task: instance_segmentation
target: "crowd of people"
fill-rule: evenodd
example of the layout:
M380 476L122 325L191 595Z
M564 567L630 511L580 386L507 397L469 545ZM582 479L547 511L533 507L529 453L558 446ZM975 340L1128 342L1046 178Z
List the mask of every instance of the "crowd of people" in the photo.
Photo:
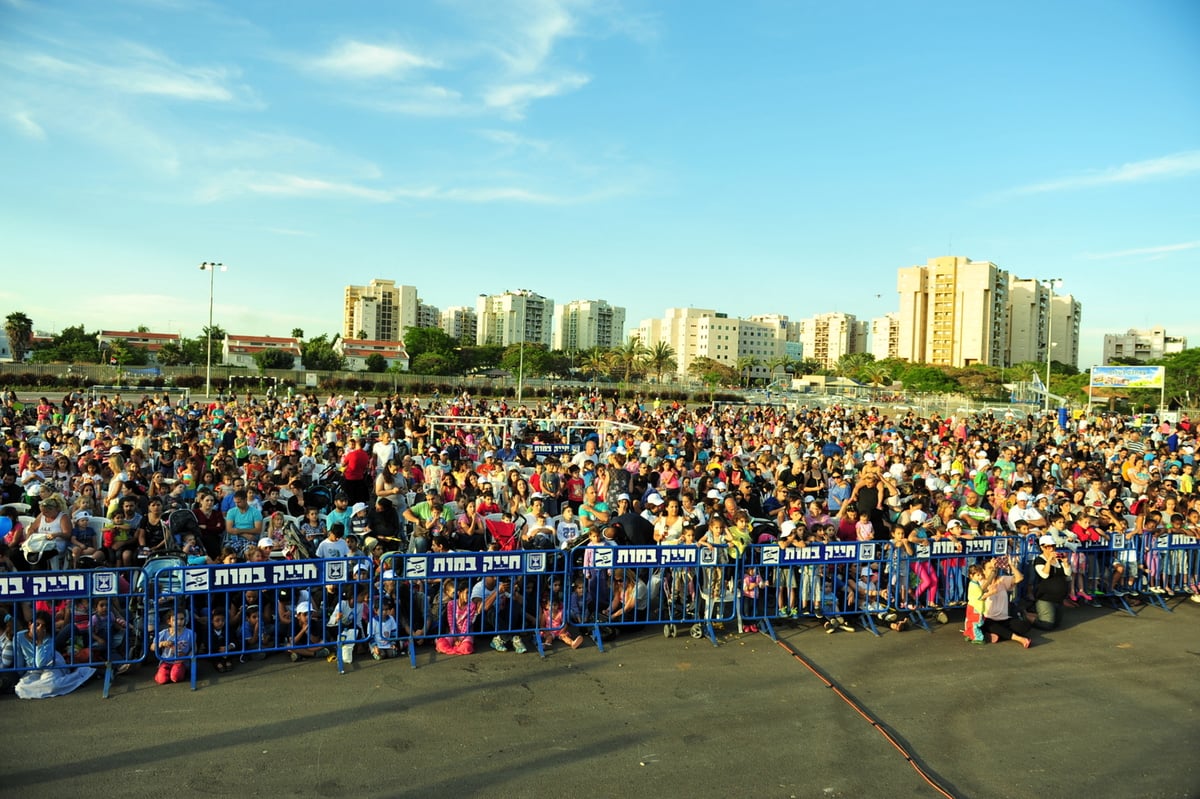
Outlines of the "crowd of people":
M1096 557L1094 545L1114 540L1147 541L1164 534L1200 540L1200 508L1195 485L1196 429L1188 416L1140 426L1117 414L1083 415L1060 427L1056 416L1008 413L921 417L913 411L829 403L796 406L686 406L638 396L622 402L586 393L516 407L463 394L447 398L331 396L225 397L210 401L173 402L166 396L68 396L23 404L9 393L0 409L0 535L0 569L17 571L140 565L169 551L195 565L319 557L352 558L357 580L378 577L387 553L579 548L586 567L596 546L716 545L733 561L766 545L783 548L840 542L878 542L893 565L814 576L798 568L745 567L739 584L722 587L738 596L747 617L820 617L829 632L854 629L851 611L876 612L895 630L903 630L916 610L943 618L948 605L965 608L964 636L976 644L1012 640L1029 647L1032 628L1055 629L1065 608L1111 597L1134 603L1139 593L1200 595L1194 554L1134 547L1113 558ZM437 629L439 652L466 654L502 605L552 631L548 639L579 647L588 626L638 620L671 622L707 588L683 574L615 570L554 591L481 580L428 589L415 616L410 592L384 598L379 610L345 608L372 636L366 651L377 658L396 654L403 637ZM159 622L153 648L163 659L159 682L179 680L178 654L211 642L214 622L232 652L244 626L266 629L297 657L330 656L326 619L309 626L309 614L342 610L340 600L307 595L274 601L252 596L236 606L236 617L198 621L171 613ZM98 610L43 603L2 608L0 668L60 664ZM998 536L1037 542L1038 555L1023 563L1018 555L935 562L913 556L928 543ZM521 637L495 634L492 648L526 650ZM181 509L196 519L183 536L169 521ZM98 614L111 631L114 608ZM217 669L233 667L230 657L218 657Z

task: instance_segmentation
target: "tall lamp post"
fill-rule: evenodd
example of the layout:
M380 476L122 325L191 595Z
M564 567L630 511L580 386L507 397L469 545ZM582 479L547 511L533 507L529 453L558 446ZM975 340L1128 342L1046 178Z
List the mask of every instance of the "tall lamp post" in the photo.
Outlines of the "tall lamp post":
M215 274L218 270L223 272L228 270L222 263L204 262L198 266L200 270L209 272L210 278L209 312L208 317L206 371L205 396L207 400L211 395L212 336L213 322L213 311L215 280Z
M1047 333L1046 372L1044 408L1048 413L1050 406L1050 388L1052 353L1053 346L1052 333L1053 307L1054 292L1057 286L1061 285L1062 280L1058 278L1052 278L1042 281L1047 285L1049 293L1047 308Z

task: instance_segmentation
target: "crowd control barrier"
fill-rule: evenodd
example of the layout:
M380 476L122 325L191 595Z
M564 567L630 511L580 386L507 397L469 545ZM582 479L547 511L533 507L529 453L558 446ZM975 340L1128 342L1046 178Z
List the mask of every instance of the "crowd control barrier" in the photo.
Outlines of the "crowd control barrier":
M10 667L0 666L0 671L18 674L41 671L66 672L82 667L104 669L103 697L108 697L114 669L143 661L146 655L148 635L145 628L144 595L138 583L140 571L132 568L103 568L93 571L31 572L0 575L0 610L12 616L14 631L14 661ZM29 622L43 610L55 620L47 638L38 641L30 637Z
M969 581L968 568L993 558L1006 558L1018 561L1017 568L1027 560L1018 540L1003 536L974 538L941 538L911 542L904 546L888 543L893 550L892 567L896 572L889 581L888 604L915 624L929 630L928 617L936 614L944 623L946 610L966 607Z
M809 618L860 620L866 629L878 635L871 613L885 611L886 585L886 548L879 542L818 542L795 544L785 540L755 544L749 548L738 578L740 625L752 624L775 639L774 620Z
M527 635L544 658L546 646L568 626L569 561L566 553L549 550L532 551L456 552L414 554L390 553L382 558L374 614L379 618L394 617L396 623L381 627L372 645L385 654L398 654L407 647L412 668L416 668L416 645L431 640L443 654L467 654L475 650L475 638L501 642L504 647L525 648Z
M892 542L764 543L749 546L738 556L725 546L582 546L566 551L458 552L385 555L374 574L364 558L189 566L177 558L157 558L144 567L0 574L0 612L11 614L17 637L13 664L0 664L0 673L53 683L79 667L104 668L104 697L108 696L115 669L151 659L179 682L187 672L195 690L199 662L206 659L219 668L274 652L334 660L341 674L359 646L381 656L407 653L415 669L417 644L434 641L439 652L461 655L473 650L477 640L503 648L535 645L542 656L556 637L575 642L580 631L589 631L602 651L605 640L623 629L659 624L668 638L683 630L717 644L716 628L735 621L775 637L779 620L810 617L858 624L878 635L875 618L892 612L926 626L928 613L962 606L966 602L969 564L993 558L1006 559L1027 578L1015 591L1027 598L1036 586L1037 534L1024 538L935 539L901 546ZM1072 592L1135 615L1129 601L1137 594L1151 606L1171 612L1170 596L1200 593L1200 539L1179 532L1115 535L1095 544L1060 547L1072 565ZM29 625L37 612L50 613L55 630L42 640L30 639Z
M682 626L695 638L708 637L717 646L715 626L731 622L737 617L738 583L743 560L733 558L726 545L610 546L587 545L574 549L572 565L572 602L568 614L580 627L587 627L602 652L604 639L619 629L661 624L665 637L675 637Z
M146 581L147 629L152 639L148 651L169 667L182 661L189 667L192 690L197 688L197 665L200 659L214 659L222 665L265 657L266 653L287 651L298 657L332 657L340 674L345 672L345 663L353 660L354 646L367 643L372 619L372 581L365 576L356 579L355 559L329 559L187 566L176 566L158 571ZM191 631L194 642L189 646L173 642L171 618Z

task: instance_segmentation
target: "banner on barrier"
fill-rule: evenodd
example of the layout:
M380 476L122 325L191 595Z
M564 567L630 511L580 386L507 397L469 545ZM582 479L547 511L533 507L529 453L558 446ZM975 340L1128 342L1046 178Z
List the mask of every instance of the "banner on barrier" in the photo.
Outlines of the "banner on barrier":
M841 563L855 561L869 561L876 560L877 545L872 542L844 542L840 543L819 543L809 544L802 547L790 547L782 548L768 544L761 552L761 562L765 565L783 565L793 563Z
M447 553L416 555L407 555L403 557L402 577L406 579L417 579L468 576L481 574L516 575L524 572L541 573L548 571L551 553L542 551L528 552Z
M67 598L82 596L117 596L119 592L118 573L113 571L73 572L50 572L30 574L11 574L0 576L0 598L24 601L44 599Z
M674 547L670 546L603 546L592 548L593 556L592 566L596 568L612 568L646 566L715 565L719 563L719 551L705 547L689 546Z
M233 564L182 568L183 579L182 592L187 593L200 593L228 588L268 588L287 587L294 584L305 585L319 582L328 583L342 583L348 581L350 573L350 561L343 559L320 561L289 561L252 564Z

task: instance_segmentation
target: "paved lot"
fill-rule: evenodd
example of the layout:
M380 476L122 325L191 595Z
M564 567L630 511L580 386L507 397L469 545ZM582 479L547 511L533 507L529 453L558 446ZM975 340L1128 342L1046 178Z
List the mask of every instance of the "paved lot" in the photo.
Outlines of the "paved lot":
M71 696L34 703L6 697L0 704L9 734L0 771L2 793L12 796L309 796L474 795L509 796L938 796L894 746L783 647L760 635L725 635L719 648L691 639L666 640L654 631L619 638L610 652L555 650L549 658L487 651L456 660L424 653L415 672L406 662L358 662L341 678L328 664L271 658L220 676L205 667L199 691L152 684L149 668L119 679L106 702L94 683ZM874 637L864 631L826 635L818 629L786 629L781 637L878 719L950 795L966 797L1200 797L1200 698L1195 677L1200 664L1200 606L1184 603L1172 614L1145 609L1139 618L1091 609L1073 611L1065 630L1045 635L1028 652L1012 644L978 647L963 644L954 626Z

